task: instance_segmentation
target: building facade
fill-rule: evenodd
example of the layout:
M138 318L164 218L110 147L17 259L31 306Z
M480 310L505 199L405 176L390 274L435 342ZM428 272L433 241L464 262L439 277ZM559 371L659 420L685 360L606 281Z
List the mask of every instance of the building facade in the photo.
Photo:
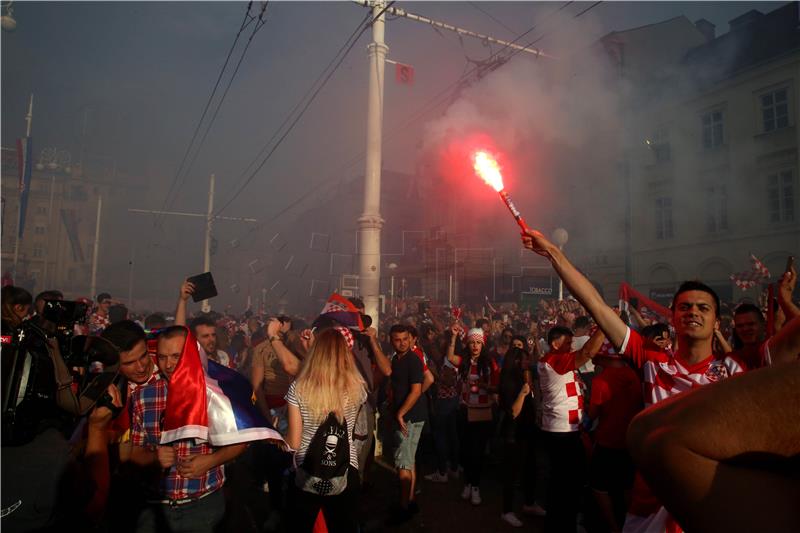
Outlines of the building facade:
M787 256L800 252L800 215L797 204L799 131L797 125L797 85L800 78L800 32L798 28L798 5L795 1L765 15L755 10L730 21L731 31L716 38L712 24L702 20L691 26L683 16L660 25L659 31L670 25L672 38L660 41L664 49L672 49L672 58L660 52L662 63L623 65L622 76L639 77L645 89L631 109L624 162L630 189L630 227L629 234L630 282L663 303L685 279L700 279L715 288L723 300L757 299L761 287L743 293L730 279L731 273L750 270L750 253L764 261L775 280L784 270ZM624 32L610 36L626 50L637 45L637 36ZM654 27L642 32L652 42Z

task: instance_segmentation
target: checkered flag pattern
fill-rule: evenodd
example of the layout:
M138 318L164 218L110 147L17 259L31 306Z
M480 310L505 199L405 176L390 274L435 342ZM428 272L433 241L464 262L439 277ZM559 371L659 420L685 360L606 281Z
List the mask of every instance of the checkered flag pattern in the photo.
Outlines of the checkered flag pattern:
M759 260L755 255L751 254L752 269L749 271L731 274L730 279L742 290L746 290L754 286L761 281L772 278L769 271L762 261Z

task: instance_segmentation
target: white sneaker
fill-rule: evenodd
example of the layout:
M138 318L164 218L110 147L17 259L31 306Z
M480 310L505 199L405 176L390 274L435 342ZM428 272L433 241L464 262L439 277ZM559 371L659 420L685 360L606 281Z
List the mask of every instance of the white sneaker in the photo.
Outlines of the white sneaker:
M541 507L537 502L532 505L523 505L522 509L524 514L528 514L539 517L545 517L547 513L545 509Z
M512 512L502 513L500 518L504 521L510 525L514 527L522 527L523 524L519 518Z
M480 494L480 492L478 487L471 487L471 501L472 505L477 505L481 504L482 500Z
M466 500L470 499L472 487L468 484L466 485L465 485L461 495L462 499Z
M437 471L433 473L425 476L424 476L426 480L436 483L448 483L448 474L442 474Z

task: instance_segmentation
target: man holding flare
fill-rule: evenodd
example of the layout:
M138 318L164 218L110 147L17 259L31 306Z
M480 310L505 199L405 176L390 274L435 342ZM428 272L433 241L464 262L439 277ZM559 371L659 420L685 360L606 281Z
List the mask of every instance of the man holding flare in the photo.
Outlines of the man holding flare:
M644 384L644 403L648 406L700 386L704 386L748 370L746 364L734 357L724 355L718 357L713 354L714 331L719 327L720 299L711 288L697 281L684 282L674 296L672 306L672 321L678 342L678 349L674 354L648 349L640 335L628 327L606 303L590 281L574 267L559 247L551 242L540 232L527 227L516 209L507 200L498 166L486 152L477 152L474 157L476 173L500 193L522 230L522 242L525 247L548 259L573 296L587 309L617 351L641 371ZM623 531L682 531L681 527L653 495L642 478L637 476L630 508ZM786 329L763 345L759 356L761 365L772 365L795 360L798 346L795 339L800 337L800 321L787 324ZM487 156L493 164L480 163Z

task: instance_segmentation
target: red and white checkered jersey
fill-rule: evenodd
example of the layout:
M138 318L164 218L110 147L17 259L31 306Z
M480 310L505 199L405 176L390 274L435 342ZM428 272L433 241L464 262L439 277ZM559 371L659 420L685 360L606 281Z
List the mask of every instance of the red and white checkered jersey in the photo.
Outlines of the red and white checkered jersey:
M745 364L736 358L729 356L717 359L712 353L704 360L694 364L683 362L676 356L665 352L649 350L644 347L644 342L639 333L628 328L625 338L619 351L642 370L644 401L646 407L680 393L721 380L746 370Z
M717 358L712 354L702 361L692 364L680 361L676 355L669 353L644 349L643 338L629 327L619 352L629 359L642 371L644 403L648 406L689 390L716 382L747 370L746 365L738 359L729 355L723 358ZM623 529L623 533L679 533L683 530L652 493L641 476L637 473L632 492L632 499ZM764 351L765 361L769 362L769 353Z
M542 415L541 430L551 432L567 432L578 431L584 410L583 384L576 370L575 363L577 352L561 353L550 352L541 358L538 364L538 371L542 397Z

